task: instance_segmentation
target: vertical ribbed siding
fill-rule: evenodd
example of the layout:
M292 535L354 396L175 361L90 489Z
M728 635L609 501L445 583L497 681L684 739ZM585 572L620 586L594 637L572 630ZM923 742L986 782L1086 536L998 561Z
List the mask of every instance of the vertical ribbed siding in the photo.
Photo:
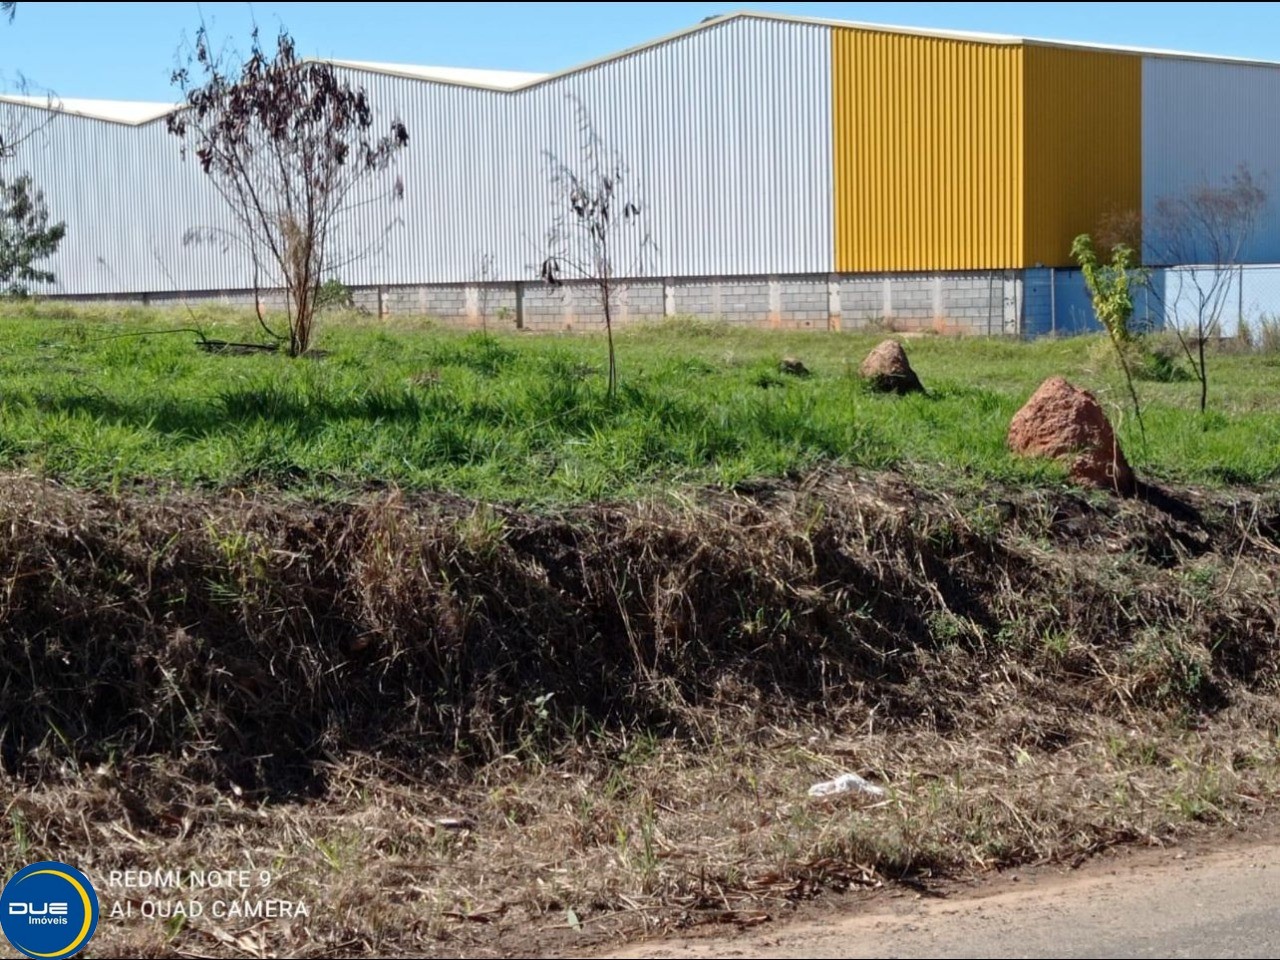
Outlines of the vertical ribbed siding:
M688 34L675 41L537 86L519 96L511 126L523 156L533 158L521 176L521 220L537 238L545 232L551 200L542 152L548 149L561 156L576 156L578 142L569 95L579 98L587 107L606 141L615 146L628 164L658 251L650 271L670 275L740 275L830 271L833 260L831 207L830 50L826 27L744 18Z
M832 260L830 203L829 52L822 27L738 19L532 88L506 100L502 134L511 162L503 177L510 193L490 235L502 237L504 223L510 248L500 256L505 277L528 278L554 214L546 154L575 159L580 144L571 96L583 103L603 138L625 160L657 251L646 266L649 272L672 275L722 275L829 270ZM623 250L617 259L624 267L635 260L634 250ZM446 199L457 193L456 187L434 190Z
M344 75L367 89L382 126L397 114L409 127L410 145L397 162L405 199L360 206L338 234L339 277L348 284L462 283L482 279L481 261L494 258L487 280L534 280L554 213L545 151L570 158L580 146L570 95L583 101L603 137L628 163L656 251L643 266L647 274L684 276L830 272L833 263L830 44L826 26L739 17L516 92L491 91L343 68ZM136 128L63 114L21 158L46 190L55 215L66 218L70 232L52 267L60 279L53 292L88 294L243 288L252 282L243 254L216 246L183 244L183 235L192 227L229 225L219 197L159 121ZM614 259L621 273L631 273L636 251L623 247Z
M1070 266L1070 248L1075 235L1095 231L1106 217L1140 210L1142 199L1142 59L1135 55L1028 44L1024 49L1025 112L1025 198L1026 224L1024 265Z
M832 29L836 266L839 272L1012 268L1022 264L1022 60L1019 46L840 28Z
M372 184L338 232L339 260L349 261L338 273L346 284L357 285L470 282L503 279L496 267L507 265L518 251L525 224L516 217L514 176L518 171L509 115L510 94L342 68L343 79L366 90L382 125L394 116L406 123L410 145L396 157L394 175L403 183L403 198L396 200L385 196L387 181ZM494 258L487 274L485 257Z
M531 280L546 251L545 237L557 212L550 185L548 153L573 163L581 147L572 97L583 103L602 138L624 161L654 247L642 266L651 275L739 275L830 271L833 259L831 213L830 51L824 27L746 19L730 21L515 93L496 93L352 71L382 110L398 110L410 128L411 144L403 157L404 227L395 230L375 276L364 263L350 274L362 283L456 282L474 279L485 254L494 257L496 280ZM614 258L621 273L631 273L639 252L624 243Z
M225 231L230 220L221 201L194 163L180 160L177 140L166 132L163 120L134 127L6 103L7 121L36 132L19 149L12 167L31 173L34 183L44 192L52 221L65 220L68 232L51 264L58 282L40 288L49 293L128 293L175 290L215 290L248 286L246 259L240 250L228 247L225 234L211 242L191 242L186 236L189 229Z
M1142 210L1150 216L1162 197L1176 197L1205 184L1220 186L1244 164L1272 197L1243 253L1244 262L1263 263L1280 261L1280 67L1206 62L1186 59L1148 57L1142 64Z

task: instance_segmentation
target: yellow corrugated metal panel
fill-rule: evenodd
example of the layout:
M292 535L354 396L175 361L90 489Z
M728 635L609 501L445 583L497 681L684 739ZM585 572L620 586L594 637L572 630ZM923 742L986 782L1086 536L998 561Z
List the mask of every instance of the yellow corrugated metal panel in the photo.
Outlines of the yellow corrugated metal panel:
M1025 265L1069 266L1071 241L1081 232L1096 232L1100 221L1109 215L1142 209L1142 58L1138 55L1032 45L1024 46L1025 110Z
M1024 240L1022 226L1023 78L1021 46L859 30L832 28L836 270L840 272L1015 268L1022 265Z

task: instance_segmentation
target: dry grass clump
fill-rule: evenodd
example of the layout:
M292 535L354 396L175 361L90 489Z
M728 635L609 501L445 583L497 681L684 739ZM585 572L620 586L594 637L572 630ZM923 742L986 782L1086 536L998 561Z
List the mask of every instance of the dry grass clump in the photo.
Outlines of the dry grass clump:
M309 901L311 917L254 924L103 921L99 953L348 956L527 948L534 936L559 949L603 934L716 920L750 924L820 891L1038 860L1071 859L1123 839L1157 843L1197 822L1225 823L1270 806L1277 782L1280 499L1272 492L1158 494L1158 504L1049 490L924 491L895 476L831 471L727 494L699 493L682 506L600 505L536 514L451 498L386 495L323 505L251 498L85 494L24 477L4 479L0 507L0 668L4 870L44 855L73 860L96 878L126 866L247 864L274 872L272 895ZM890 789L880 803L808 800L807 785L849 769Z

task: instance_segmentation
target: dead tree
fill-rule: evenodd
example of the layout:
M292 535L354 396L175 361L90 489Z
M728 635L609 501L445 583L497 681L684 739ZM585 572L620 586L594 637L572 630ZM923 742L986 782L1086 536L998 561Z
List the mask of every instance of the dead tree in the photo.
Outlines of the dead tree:
M331 64L298 59L292 38L281 30L273 52L264 50L254 30L249 56L236 66L212 48L205 27L200 27L185 65L171 77L184 94L185 108L168 116L168 130L183 141L183 155L192 154L230 209L240 243L251 258L255 299L263 275L274 278L285 290L289 328L288 349L293 357L306 352L311 342L319 287L341 264L334 237L350 210L403 197L403 183L385 176L397 153L409 143L405 124L394 118L375 131L375 113L364 90L343 79Z
M485 252L479 255L473 273L473 279L476 283L477 305L482 324L482 331L487 334L488 330L487 324L493 292L492 287L497 275L496 258L492 252Z
M572 163L546 150L555 207L552 226L545 237L547 254L539 269L540 278L555 288L570 279L587 281L594 287L603 315L608 347L607 395L611 398L617 394L617 372L613 325L616 296L627 279L645 275L648 256L657 249L641 218L641 205L633 190L631 171L617 151L605 145L584 104L571 95L579 136L577 159Z
M1160 304L1200 384L1200 411L1207 409L1208 379L1206 344L1219 336L1234 278L1238 275L1245 247L1254 234L1268 196L1247 168L1243 166L1219 184L1202 183L1182 194L1162 197L1143 225L1143 240L1149 264L1162 267L1163 283L1152 280L1149 291Z

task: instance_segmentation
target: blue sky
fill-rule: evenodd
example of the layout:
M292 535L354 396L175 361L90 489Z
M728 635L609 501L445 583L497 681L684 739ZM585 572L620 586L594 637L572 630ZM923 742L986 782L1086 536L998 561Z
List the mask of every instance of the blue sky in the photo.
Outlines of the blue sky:
M754 3L358 3L76 3L20 2L15 23L0 25L0 74L11 80L20 72L36 86L66 97L172 100L168 78L180 40L204 17L215 35L244 39L253 19L272 35L282 22L293 34L302 53L350 59L550 72L695 24L708 15L746 9L882 23L960 29L1166 48L1280 61L1280 3Z

